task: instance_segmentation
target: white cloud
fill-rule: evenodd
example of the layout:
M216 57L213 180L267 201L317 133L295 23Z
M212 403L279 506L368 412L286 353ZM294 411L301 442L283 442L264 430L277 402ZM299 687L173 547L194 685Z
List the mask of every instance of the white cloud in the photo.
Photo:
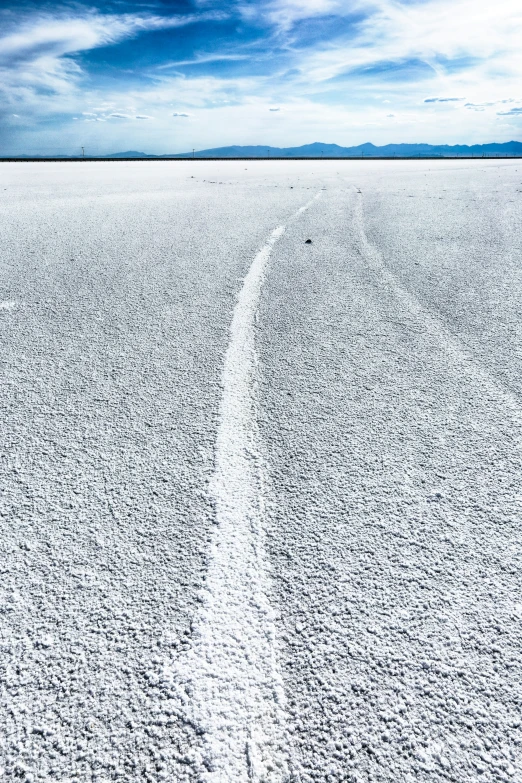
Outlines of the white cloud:
M110 113L112 114L108 114L109 118L124 119L132 119L132 118L129 114L123 113Z
M20 30L0 37L0 61L12 63L13 59L31 61L47 56L61 57L113 43L149 30L183 26L192 23L200 18L196 15L190 15L174 17L128 14L115 15L91 13L83 17L55 18L43 14L36 20L21 26Z
M152 116L148 115L136 115L135 119L141 120L145 120L154 119Z
M180 117L187 118L191 116L189 113L174 112L172 115L174 117Z
M60 12L53 16L46 12L28 17L12 15L12 29L6 29L0 36L0 98L4 106L23 104L33 111L48 115L51 110L64 111L60 101L74 95L84 74L79 64L72 57L79 53L134 37L143 32L184 26L203 20L223 18L224 13L211 11L206 13L171 16L159 16L151 14L102 14L93 12L73 13ZM40 97L43 92L46 98Z
M343 15L351 12L349 5L341 0L272 0L266 4L259 6L257 13L262 16L272 24L283 30L289 30L299 20L332 14L338 14Z
M500 75L490 74L487 67L480 73L480 65L491 60L502 64L503 78L520 76L522 66L520 44L522 33L522 7L517 0L501 0L497 3L478 3L474 0L430 0L416 4L405 4L389 0L369 0L364 3L356 1L349 8L364 11L365 17L352 32L349 39L332 41L312 52L304 52L301 67L310 83L316 84L360 68L382 64L383 68L392 63L423 62L432 69L434 76L446 77L451 83L455 74L471 71L500 80ZM451 68L451 62L459 60L458 71Z
M279 107L275 107L273 108L269 108L269 111L272 112L279 112L280 110L280 108Z

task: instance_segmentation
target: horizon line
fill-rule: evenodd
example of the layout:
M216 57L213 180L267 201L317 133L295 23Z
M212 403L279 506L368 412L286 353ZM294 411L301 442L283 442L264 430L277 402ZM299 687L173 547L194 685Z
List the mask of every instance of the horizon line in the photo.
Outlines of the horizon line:
M308 160L319 161L323 160L340 161L371 161L386 160L395 161L414 160L418 161L423 160L517 160L522 158L522 154L494 153L484 153L480 155L440 155L419 154L415 155L396 155L380 156L376 155L314 156L193 156L185 154L157 156L153 155L124 157L115 155L107 156L39 156L35 157L19 156L0 157L0 163L19 162L61 162L65 163L80 162L158 162L171 161L175 162L206 161L286 161L293 160L297 161Z

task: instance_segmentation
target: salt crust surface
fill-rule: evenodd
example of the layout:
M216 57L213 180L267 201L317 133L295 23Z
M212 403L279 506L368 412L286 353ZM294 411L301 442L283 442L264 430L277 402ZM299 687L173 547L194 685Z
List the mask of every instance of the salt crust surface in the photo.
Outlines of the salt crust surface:
M272 249L256 325L256 436L266 472L260 523L267 536L257 574L268 602L272 637L260 656L273 655L272 684L280 675L287 764L270 779L313 781L513 781L521 777L520 417L521 173L516 162L427 162L3 164L0 200L0 325L3 341L2 581L0 587L2 692L0 762L2 779L107 781L222 780L202 770L215 726L203 726L179 694L196 659L220 527L216 526L216 456L226 357L237 294L253 261L277 226L288 225ZM266 780L266 767L251 765L235 779ZM321 198L290 224L288 218L322 188ZM239 712L229 698L231 725Z

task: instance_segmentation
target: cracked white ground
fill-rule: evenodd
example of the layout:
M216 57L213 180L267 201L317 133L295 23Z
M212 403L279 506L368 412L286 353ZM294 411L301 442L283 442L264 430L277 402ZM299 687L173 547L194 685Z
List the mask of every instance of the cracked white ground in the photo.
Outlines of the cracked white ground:
M0 165L0 328L2 335L0 562L0 780L90 782L329 783L522 781L521 416L522 412L522 161L433 161L158 162Z

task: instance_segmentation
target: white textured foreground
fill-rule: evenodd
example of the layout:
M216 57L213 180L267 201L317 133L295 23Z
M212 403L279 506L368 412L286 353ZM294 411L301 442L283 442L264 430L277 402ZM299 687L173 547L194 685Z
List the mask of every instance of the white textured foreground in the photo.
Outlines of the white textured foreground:
M515 162L340 162L196 163L2 164L0 199L0 328L3 333L1 546L0 620L1 638L0 779L35 781L144 781L292 783L488 782L522 780L521 424L522 168Z

